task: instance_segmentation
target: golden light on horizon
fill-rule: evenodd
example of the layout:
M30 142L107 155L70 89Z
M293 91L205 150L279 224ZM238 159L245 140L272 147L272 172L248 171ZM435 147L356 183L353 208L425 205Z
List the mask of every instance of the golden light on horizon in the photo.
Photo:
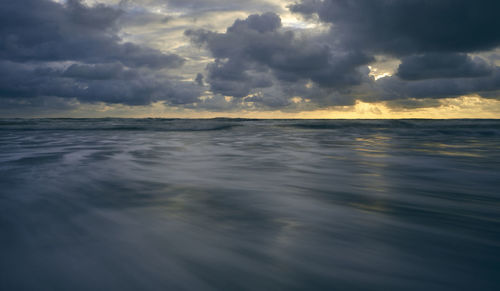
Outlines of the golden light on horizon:
M167 106L162 102L157 102L149 106L131 107L133 106L101 104L88 105L82 104L79 108L69 112L68 116L75 117L84 116L98 117L165 118L213 118L217 117L240 118L285 119L400 119L411 118L438 119L477 118L500 119L500 101L493 99L488 99L475 95L437 100L440 105L432 107L410 108L397 107L389 102L380 102L372 103L357 101L355 105L349 106L341 106L305 111L288 111L276 110L260 111L252 108L231 112L199 110ZM299 97L294 97L291 101L295 104L309 102ZM66 115L54 115L45 117L66 117ZM228 102L231 100L223 99Z

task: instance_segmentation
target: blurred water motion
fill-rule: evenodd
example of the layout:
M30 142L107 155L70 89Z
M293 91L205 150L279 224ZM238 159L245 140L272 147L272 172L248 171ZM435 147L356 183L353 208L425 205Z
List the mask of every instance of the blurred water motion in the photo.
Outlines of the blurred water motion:
M1 119L0 125L0 290L500 290L500 121L490 120L364 120L359 121L277 120L88 119Z

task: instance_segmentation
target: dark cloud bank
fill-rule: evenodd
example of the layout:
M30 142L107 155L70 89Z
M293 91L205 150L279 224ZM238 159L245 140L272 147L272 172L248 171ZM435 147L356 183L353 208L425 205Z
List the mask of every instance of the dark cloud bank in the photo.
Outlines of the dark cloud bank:
M193 82L181 82L170 70L181 70L186 60L181 57L136 44L124 42L119 38L120 18L126 11L100 4L90 8L75 0L60 4L45 0L1 1L0 17L0 96L5 104L22 104L41 97L75 99L81 102L101 102L134 105L145 105L157 101L164 101L169 104L224 110L250 101L259 108L279 108L295 106L291 100L295 95L310 100L314 107L352 104L357 100L368 101L447 98L467 94L478 94L487 98L500 98L500 68L482 55L495 49L500 45L499 19L500 1L433 0L408 0L402 1L376 0L305 0L289 7L292 12L331 26L327 32L294 29L283 27L280 16L274 13L254 14L245 19L238 19L223 33L189 28L185 34L193 43L209 51L216 61L208 64L205 71L193 76ZM369 75L368 65L374 65L379 56L399 59L401 63L393 76L376 80ZM206 88L216 97L204 102L197 99ZM230 105L216 101L218 96L234 96ZM182 7L190 7L188 1ZM171 5L180 5L178 0Z
M161 99L173 104L182 104L196 101L200 90L195 86L190 87L182 84L167 76L162 70L181 67L186 60L176 55L163 53L157 50L122 41L118 36L117 20L124 11L102 5L89 7L76 0L70 0L64 5L45 0L1 1L0 21L0 97L29 102L30 98L43 96L52 97L75 98L82 102L95 102L120 103L130 105L144 105Z

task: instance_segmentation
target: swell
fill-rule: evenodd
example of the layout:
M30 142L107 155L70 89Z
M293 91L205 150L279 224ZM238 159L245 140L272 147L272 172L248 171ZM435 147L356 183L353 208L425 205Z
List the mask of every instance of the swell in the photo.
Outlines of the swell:
M165 119L139 119L135 120L127 119L38 119L24 120L21 119L17 120L0 120L0 131L160 131L209 131L228 130L241 125L223 120L204 122L197 120Z
M415 134L419 135L426 134L455 135L473 135L500 136L500 120L470 120L466 119L462 120L416 120L330 120L324 121L314 120L286 123L281 126L307 130L343 130L350 131L363 130L386 131L396 131L401 134Z
M203 128L158 128L136 127L119 126L115 127L88 127L84 128L68 127L45 128L41 127L23 128L0 128L0 131L143 131L166 132L174 132L191 131L195 132L200 131L210 131L229 130L240 125L224 125L222 126L211 127Z
M500 120L490 120L486 119L476 120L467 119L447 120L426 120L418 119L396 120L289 120L267 120L222 118L206 119L156 119L152 118L140 119L107 118L95 119L72 119L60 118L58 119L0 119L0 131L156 131L160 132L179 131L212 131L229 130L236 127L257 125L267 127L277 126L283 128L292 128L306 130L339 130L343 132L374 131L382 131L395 132L399 134L410 135L434 134L441 135L467 135L500 136Z

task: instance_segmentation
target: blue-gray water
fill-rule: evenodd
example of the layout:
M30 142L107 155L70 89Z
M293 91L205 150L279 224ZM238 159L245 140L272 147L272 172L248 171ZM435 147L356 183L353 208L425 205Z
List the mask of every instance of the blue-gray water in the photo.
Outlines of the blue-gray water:
M0 290L500 290L500 120L369 120L363 121L273 120L55 119L1 119L0 124Z

